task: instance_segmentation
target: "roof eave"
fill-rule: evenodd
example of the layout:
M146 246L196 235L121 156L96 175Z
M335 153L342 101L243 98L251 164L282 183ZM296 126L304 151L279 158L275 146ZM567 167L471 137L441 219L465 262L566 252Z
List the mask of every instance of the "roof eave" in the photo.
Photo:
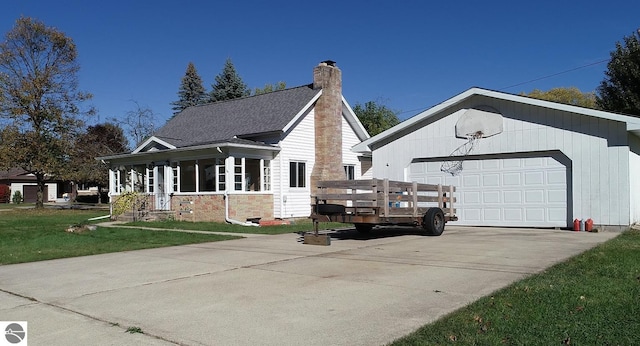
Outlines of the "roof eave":
M347 120L354 130L359 139L363 141L370 138L369 134L364 127L357 116L344 97L342 95L342 102L345 109L346 107L348 117Z
M450 108L471 97L476 95L516 102L574 113L582 114L599 118L623 122L627 124L627 131L635 133L640 132L640 118L627 115L612 113L604 111L536 99L528 97L473 87L420 113L389 129L355 146L353 151L360 152L366 152L371 150L371 146L392 136L397 133L407 129L424 120L448 108Z
M321 95L322 93L322 89L319 89L318 93L292 118L282 130L283 134L289 131L298 121L312 106L318 99Z
M206 149L223 148L236 148L247 149L264 150L277 152L281 150L281 148L273 145L266 145L225 142L220 142L218 143L214 143L170 149L159 151L154 151L142 152L114 155L110 156L96 157L96 160L100 160L107 161L116 159L135 158L153 155L157 155L160 153L176 153Z
M471 95L472 95L475 88L473 88L444 101L439 104L424 111L404 121L397 125L382 132L355 146L354 147L354 151L359 152L371 152L371 145L388 138L392 136L396 133L404 130L427 118L432 115L457 104Z

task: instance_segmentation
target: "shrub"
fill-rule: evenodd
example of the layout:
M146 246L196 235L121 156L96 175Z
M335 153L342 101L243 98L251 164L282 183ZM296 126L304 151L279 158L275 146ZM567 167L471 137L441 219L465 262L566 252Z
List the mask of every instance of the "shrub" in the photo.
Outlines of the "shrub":
M19 204L23 202L23 198L21 192L19 191L15 191L12 198L12 202L15 204Z
M0 203L8 203L10 199L10 189L8 185L4 184L0 184Z
M139 198L140 194L133 192L125 192L120 195L117 200L113 203L112 214L113 216L117 216L122 214L127 211L131 210L136 204Z

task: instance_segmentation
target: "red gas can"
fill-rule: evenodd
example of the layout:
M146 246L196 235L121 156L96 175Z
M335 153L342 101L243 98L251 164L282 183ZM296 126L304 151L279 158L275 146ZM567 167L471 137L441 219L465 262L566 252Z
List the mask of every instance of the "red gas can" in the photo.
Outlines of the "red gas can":
M589 218L585 223L585 229L587 232L591 232L593 229L593 220Z
M575 219L573 223L573 231L579 231L580 229L580 221L577 219Z

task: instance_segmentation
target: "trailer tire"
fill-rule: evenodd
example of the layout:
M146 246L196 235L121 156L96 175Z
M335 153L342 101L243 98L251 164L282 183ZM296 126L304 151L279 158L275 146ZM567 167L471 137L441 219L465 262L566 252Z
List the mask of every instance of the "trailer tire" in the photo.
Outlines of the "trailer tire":
M439 208L429 208L423 217L422 226L428 235L435 236L439 236L443 233L445 224L445 219L443 211Z
M373 224L361 223L355 223L354 225L357 232L362 233L368 233L372 230L373 226Z
M316 206L316 210L317 214L324 215L340 215L345 213L345 206L337 204L317 204Z

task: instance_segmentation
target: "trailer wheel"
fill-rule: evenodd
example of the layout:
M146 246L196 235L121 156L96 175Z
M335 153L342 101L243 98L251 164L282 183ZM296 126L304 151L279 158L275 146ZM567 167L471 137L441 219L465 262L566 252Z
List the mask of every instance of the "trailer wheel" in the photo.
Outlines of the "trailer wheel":
M345 212L345 206L337 204L317 204L316 207L316 212L321 215L337 215L344 214Z
M423 217L422 226L428 235L439 236L443 233L445 224L445 220L443 211L439 208L429 208Z
M360 233L368 233L372 230L373 226L372 224L362 223L357 223L355 224L354 224L356 231Z

